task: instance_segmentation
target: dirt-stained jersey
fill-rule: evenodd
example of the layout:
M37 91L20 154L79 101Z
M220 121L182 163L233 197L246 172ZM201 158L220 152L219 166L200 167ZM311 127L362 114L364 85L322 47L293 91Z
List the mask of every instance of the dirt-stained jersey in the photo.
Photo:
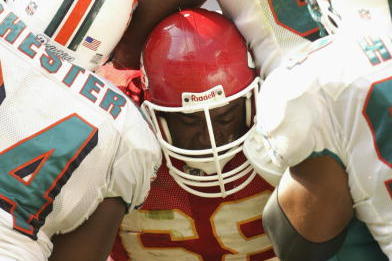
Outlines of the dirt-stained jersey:
M344 165L349 176L349 184L357 217L368 225L370 231L388 257L392 259L392 138L391 134L392 75L392 48L390 36L366 36L351 38L340 35L335 38L325 38L314 43L309 49L272 73L262 87L260 103L261 108L258 116L258 130L252 139L254 145L257 140L264 141L264 145L272 150L270 155L274 163L281 167L293 166L316 153L328 154L336 158ZM251 146L252 142L246 142L245 151L257 165L257 157L253 157L252 153L257 156L257 146Z
M77 227L91 215L99 203L106 197L121 197L132 209L143 202L150 187L150 182L160 162L160 149L151 130L143 119L136 106L117 89L101 78L86 70L63 61L46 49L24 23L0 0L0 59L4 83L0 88L0 257L18 260L40 261L47 260L52 248L50 238L53 234L70 231Z
M182 189L169 174L167 167L163 164L158 172L157 179L152 183L149 195L142 208L131 213L124 218L119 234L124 251L117 245L111 257L116 261L124 261L128 260L137 261L153 260L160 261L186 261L195 260L199 261L234 260L238 261L253 260L267 260L274 257L271 244L263 230L261 216L262 210L273 189L258 176L248 185L243 189L225 198L204 198L193 195ZM225 167L225 171L240 165L246 160L241 153L231 160ZM183 163L176 161L179 168ZM240 180L231 185L241 184Z

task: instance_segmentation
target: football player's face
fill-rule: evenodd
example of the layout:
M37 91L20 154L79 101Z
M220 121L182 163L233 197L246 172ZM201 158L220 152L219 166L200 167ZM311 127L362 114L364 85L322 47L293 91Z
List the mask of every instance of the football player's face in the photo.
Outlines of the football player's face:
M168 113L165 115L172 138L174 146L184 149L194 150L199 149L207 149L211 148L211 144L204 112L196 112L187 114L183 113ZM247 130L245 119L245 98L240 98L224 106L211 110L210 114L216 145L219 146L230 143L244 134Z

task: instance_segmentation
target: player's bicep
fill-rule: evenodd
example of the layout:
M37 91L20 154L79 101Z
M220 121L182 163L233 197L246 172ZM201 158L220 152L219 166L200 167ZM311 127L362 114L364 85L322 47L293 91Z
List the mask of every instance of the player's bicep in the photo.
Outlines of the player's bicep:
M284 175L279 186L278 195L280 205L293 226L302 236L311 241L316 242L323 242L332 238L341 233L353 216L352 200L348 184L348 176L343 166L330 155L320 157L310 158L291 168L289 172Z
M149 34L158 22L167 16L181 9L197 7L201 6L206 0L164 0L166 1L158 0L139 0L136 8L134 12L129 26L116 48L114 53L113 62L116 68L139 69L140 55L146 39Z
M346 236L346 228L353 215L352 203L348 186L347 175L342 166L329 156L320 157L307 159L295 166L285 173L279 185L270 198L263 212L263 226L270 238L277 256L285 260L326 260L334 255L343 244Z

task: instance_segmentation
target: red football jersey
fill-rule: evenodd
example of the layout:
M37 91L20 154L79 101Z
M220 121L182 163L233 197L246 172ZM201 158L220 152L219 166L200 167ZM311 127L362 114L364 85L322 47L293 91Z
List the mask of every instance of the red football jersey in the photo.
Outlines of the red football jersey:
M124 219L114 248L111 256L116 261L123 261L127 260L138 261L172 260L179 261L201 260L206 261L235 260L239 261L244 260L258 261L267 260L275 256L270 243L262 227L262 211L267 200L274 189L258 176L247 186L240 191L224 198L204 198L193 195L180 188L170 175L166 166L162 165L158 173L157 179L152 183L151 191L142 208L127 215ZM234 168L244 162L245 158L241 153L235 157L225 166L225 170Z

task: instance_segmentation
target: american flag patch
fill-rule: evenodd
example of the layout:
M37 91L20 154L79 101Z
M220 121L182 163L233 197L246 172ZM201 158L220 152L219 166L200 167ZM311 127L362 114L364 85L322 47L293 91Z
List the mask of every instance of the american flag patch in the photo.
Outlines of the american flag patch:
M82 45L94 51L96 51L100 45L101 43L101 41L99 41L89 36L87 36L84 41Z

